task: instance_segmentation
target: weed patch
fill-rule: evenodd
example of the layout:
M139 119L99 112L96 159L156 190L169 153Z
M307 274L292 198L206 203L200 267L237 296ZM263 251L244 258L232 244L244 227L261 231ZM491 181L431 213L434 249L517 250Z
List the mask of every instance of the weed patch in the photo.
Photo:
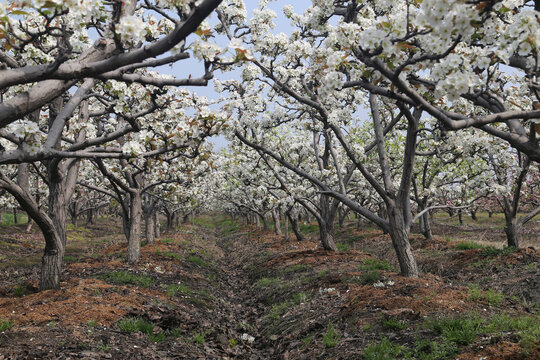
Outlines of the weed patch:
M381 277L381 275L379 271L377 270L372 270L374 271L369 271L361 276L360 281L363 284L372 284L377 282L380 281Z
M408 323L406 321L400 320L393 318L386 318L382 320L382 324L384 328L391 330L403 330L407 328L408 327Z
M0 319L0 332L2 332L8 330L12 328L14 324L12 321L8 320L6 320Z
M469 345L473 341L483 328L484 322L478 315L470 314L462 317L448 317L437 320L433 319L427 321L427 327L433 330L438 334L441 334L445 341L458 345Z
M504 255L510 254L518 250L514 247L505 247L501 249L491 246L487 246L489 247L485 247L481 253L482 256L490 257L494 257Z
M336 245L339 252L343 252L347 251L351 249L351 245L347 243L337 243Z
M197 255L190 255L186 260L190 263L197 265L201 267L207 267L208 265L202 258Z
M363 260L363 264L359 266L359 270L362 271L372 271L377 270L390 271L394 271L393 267L386 261L377 259L369 258L368 258Z
M130 273L126 271L114 271L99 275L98 278L111 283L122 285L127 284L131 285L135 285L143 287L149 287L152 280L152 276L139 275L135 275Z
M383 338L380 342L369 345L364 351L364 360L393 360L398 358L398 356L402 354L403 347L393 343L389 340L387 338Z
M327 333L324 333L322 337L324 345L328 348L332 348L336 346L338 343L341 336L340 335L336 330L332 324L329 324L329 326L326 332Z
M460 242L456 245L456 249L461 250L467 250L480 249L484 248L483 246L473 242Z
M485 291L480 290L477 286L472 286L468 293L468 301L482 301L486 303L490 306L498 306L503 301L505 297L503 293L496 291L492 289Z

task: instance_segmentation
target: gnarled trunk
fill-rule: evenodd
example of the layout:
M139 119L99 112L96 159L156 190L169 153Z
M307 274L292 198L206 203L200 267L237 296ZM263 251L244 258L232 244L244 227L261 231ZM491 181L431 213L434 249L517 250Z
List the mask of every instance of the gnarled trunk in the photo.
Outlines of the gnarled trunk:
M505 220L505 226L504 230L506 234L507 240L507 246L519 248L520 238L520 225L518 224L517 217L513 215L512 209L504 210Z
M264 215L260 215L260 217L263 223L263 230L270 230L270 226L268 221Z
M278 210L274 209L271 211L274 223L274 230L276 235L281 235L282 233L280 221L280 215Z
M390 231L389 231L392 241L392 243L396 253L400 267L400 271L402 276L417 278L418 276L418 269L416 261L413 254L412 248L410 244L409 237L410 225L405 218L403 209L399 207L394 207L389 209L389 217Z
M289 220L291 224L291 227L298 241L304 241L305 239L304 235L300 231L298 219L292 216L292 214L288 213L287 212L287 217Z
M335 243L334 237L332 233L333 231L332 226L328 226L328 224L319 222L319 232L321 241L324 249L332 251L337 251L337 247Z

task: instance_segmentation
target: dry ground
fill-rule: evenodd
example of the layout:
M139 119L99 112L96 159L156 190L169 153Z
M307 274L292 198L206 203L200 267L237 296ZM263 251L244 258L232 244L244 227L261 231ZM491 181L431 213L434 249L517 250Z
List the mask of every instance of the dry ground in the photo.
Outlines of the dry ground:
M428 242L413 233L411 238L423 275L417 280L399 276L389 237L374 228L355 229L354 223L336 230L341 252L332 253L319 248L314 225L304 225L303 230L314 239L300 243L243 225L221 216L199 218L196 222L143 247L141 263L129 267L124 261L125 249L116 219L103 219L97 226L70 228L65 279L60 290L36 292L42 240L38 233L25 234L22 226L0 228L0 330L0 359L101 359L425 359L540 359L540 334L538 269L540 221L531 222L527 228L527 247L519 250L503 249L499 217L488 218L482 214L478 222L467 221L462 227L444 215L435 217L435 240ZM494 247L477 246L477 241Z

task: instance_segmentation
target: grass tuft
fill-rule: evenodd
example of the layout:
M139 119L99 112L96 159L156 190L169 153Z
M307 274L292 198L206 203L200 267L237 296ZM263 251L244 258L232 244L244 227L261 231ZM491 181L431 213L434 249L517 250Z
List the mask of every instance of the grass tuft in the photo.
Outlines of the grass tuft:
M456 245L456 249L461 250L467 250L480 249L484 248L483 246L473 242L460 242Z
M12 328L14 324L12 321L8 320L4 320L0 318L0 332L2 332L8 330Z
M375 270L392 271L394 270L392 266L386 261L372 258L368 258L363 260L363 264L359 266L359 270L362 271L371 271Z
M152 280L152 276L139 275L135 275L130 273L126 271L113 271L102 274L98 277L103 280L112 283L122 285L126 284L135 285L143 287L149 287Z
M387 338L383 338L380 342L369 345L364 351L364 360L393 360L398 358L402 353L403 347L393 343L389 340Z
M336 346L338 343L341 336L340 335L336 330L332 324L329 324L329 326L326 333L323 334L322 337L324 345L328 348L332 348Z

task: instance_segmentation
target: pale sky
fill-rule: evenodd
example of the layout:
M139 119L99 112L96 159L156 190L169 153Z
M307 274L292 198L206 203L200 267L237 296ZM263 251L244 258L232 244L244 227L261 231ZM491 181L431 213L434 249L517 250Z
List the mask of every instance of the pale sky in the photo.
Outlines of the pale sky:
M195 78L203 76L203 66L197 59L188 59L175 63L172 68L168 66L160 67L159 72L174 74L177 78L186 78L190 75ZM292 29L289 19L285 18L282 12L283 6L291 4L291 0L277 0L270 2L269 7L276 12L277 18L275 19L276 27L273 32L277 34L281 32L289 33ZM195 91L199 96L204 95L211 99L215 99L220 96L214 90L213 80L205 87L190 87L190 90ZM312 0L298 0L292 3L296 13L302 13L312 4ZM216 72L213 77L222 80L240 77L240 71L226 73ZM210 138L210 142L213 143L216 150L226 146L227 142L221 135ZM251 18L252 11L257 7L257 1L253 0L244 0L248 11L248 19ZM216 21L216 17L213 13L209 22ZM224 39L223 47L229 43ZM193 34L189 36L197 36ZM218 42L222 41L218 38Z

